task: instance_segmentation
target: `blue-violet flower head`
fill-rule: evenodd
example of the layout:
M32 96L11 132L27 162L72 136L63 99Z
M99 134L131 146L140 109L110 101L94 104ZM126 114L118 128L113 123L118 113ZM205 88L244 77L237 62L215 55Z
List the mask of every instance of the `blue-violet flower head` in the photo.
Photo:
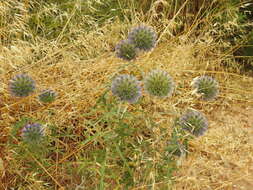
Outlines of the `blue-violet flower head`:
M205 116L201 112L191 109L189 109L178 119L177 124L178 125L184 130L185 130L198 137L199 136L201 136L207 131L208 127L208 122Z
M131 103L136 103L140 97L141 95L141 89L140 82L134 77L130 75L123 74L116 77L113 81L111 86L111 90L114 95L118 97L121 101L125 101Z
M138 49L136 48L135 48L134 44L133 44L128 40L123 40L118 44L116 45L116 49L115 47L117 57L118 57L125 60L129 61L134 59L136 58L138 53Z
M174 90L175 86L174 82L170 75L165 71L161 70L153 70L145 77L144 82L144 88L147 93L153 96L162 97L160 98L171 96Z
M10 80L9 87L10 93L14 96L20 97L24 97L28 96L32 93L34 92L35 88L35 82L32 78L25 74L19 74L14 77L14 78Z
M40 95L38 96L39 100L43 103L49 103L53 102L56 98L56 93L52 90L48 89L43 91L42 91Z
M203 100L209 101L213 100L218 96L219 90L219 85L217 81L213 78L209 76L202 76L194 78L191 84L193 86L194 90L193 92L200 96Z
M41 124L37 123L33 123L31 124L27 124L23 127L21 136L22 136L24 141L30 143L36 143L40 142L45 135L45 131L44 128Z
M128 36L128 39L136 46L134 47L141 49L139 50L149 51L156 46L157 35L153 28L149 26L144 25L140 25L140 26L133 28L130 32Z

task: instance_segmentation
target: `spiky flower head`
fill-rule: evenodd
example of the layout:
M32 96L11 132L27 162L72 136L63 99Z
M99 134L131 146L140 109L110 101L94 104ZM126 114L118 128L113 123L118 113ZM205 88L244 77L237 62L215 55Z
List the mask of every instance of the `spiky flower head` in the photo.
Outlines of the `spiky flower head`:
M148 51L155 47L156 43L157 36L156 33L152 27L144 25L140 25L140 26L133 28L130 32L128 36L128 38L135 46L136 47L142 50L147 51Z
M10 80L9 87L10 93L14 96L21 97L25 97L29 95L33 92L34 92L35 88L35 83L33 79L27 75L25 74L19 74L14 77L14 78Z
M42 125L38 123L33 123L31 124L27 124L23 127L21 136L22 136L25 142L32 143L36 143L40 142L45 135L45 131Z
M184 130L185 130L198 137L199 136L201 136L207 131L208 127L208 122L205 116L200 112L192 109L189 109L178 119L177 124L178 125Z
M122 101L125 101L131 103L136 103L141 95L141 89L140 82L134 77L130 75L122 74L115 78L112 83L111 88L112 93L116 96Z
M165 97L172 95L175 85L173 80L169 74L165 71L161 70L153 70L145 77L144 82L144 88L147 93L153 96L157 96L162 98Z
M213 78L209 76L200 76L193 79L192 83L191 83L194 89L194 91L193 92L201 96L202 99L208 101L214 100L217 96L219 92L219 86L217 81Z
M135 59L137 55L138 50L135 48L134 44L133 44L128 40L122 40L117 46L116 44L116 49L115 47L117 57L121 58L128 61Z
M49 103L53 102L56 98L56 93L52 90L48 89L43 91L42 91L40 95L38 96L39 100L43 103Z

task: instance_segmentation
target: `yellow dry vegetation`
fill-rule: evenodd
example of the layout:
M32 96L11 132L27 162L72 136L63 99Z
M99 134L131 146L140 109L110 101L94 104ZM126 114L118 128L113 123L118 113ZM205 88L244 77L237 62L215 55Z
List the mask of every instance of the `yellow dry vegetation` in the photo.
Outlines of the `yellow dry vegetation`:
M176 181L175 189L182 190L180 189L199 190L203 189L218 190L250 190L253 186L253 133L252 129L253 125L253 119L252 117L253 111L252 107L246 106L240 107L232 104L231 108L217 110L213 113L209 115L211 127L207 134L201 138L192 142L191 153L188 158L182 161L180 170L176 175Z
M125 26L108 25L100 30L85 36L80 35L78 39L68 44L41 42L37 42L36 46L20 41L9 47L0 46L0 129L1 134L0 139L3 144L6 140L11 126L23 116L33 117L43 121L57 124L58 128L75 124L76 128L82 129L86 119L82 114L87 113L110 83L112 77L119 73L130 73L141 79L141 74L154 69L164 69L176 80L177 90L173 97L165 101L154 100L157 109L149 109L150 113L155 116L162 125L168 125L179 111L191 107L203 111L209 119L210 127L206 135L191 142L189 155L178 162L179 168L174 177L175 181L174 190L250 190L253 186L253 122L252 118L253 112L252 108L253 102L253 78L249 76L236 74L235 70L226 70L222 65L222 61L227 57L226 53L218 51L211 37L207 35L193 39L187 35L174 38L161 39L157 47L150 53L141 54L135 61L129 63L116 58L112 50L120 38L118 34ZM220 94L217 100L213 102L204 102L199 100L191 94L190 82L195 76L206 74L216 77L220 84ZM11 97L8 91L8 81L17 73L27 73L35 80L38 88L35 94L29 97L22 99ZM45 106L40 104L37 99L38 92L46 88L50 88L58 92L58 96L55 102ZM67 150L65 156L71 155L77 151L73 145L65 144ZM173 115L171 117L165 116L158 112L159 108ZM1 158L6 150L1 147ZM5 157L3 162L8 162L9 157ZM154 184L155 189L159 189L159 184ZM6 173L8 169L7 163L4 168ZM54 115L49 115L49 110L53 111ZM145 189L148 187L138 187L135 189ZM35 60L34 54L39 55ZM82 59L83 55L87 59Z

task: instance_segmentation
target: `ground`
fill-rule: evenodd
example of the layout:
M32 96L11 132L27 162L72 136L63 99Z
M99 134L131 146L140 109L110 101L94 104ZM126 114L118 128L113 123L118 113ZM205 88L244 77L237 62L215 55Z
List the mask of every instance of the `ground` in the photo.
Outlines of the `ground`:
M204 189L217 190L251 190L253 186L253 107L246 105L244 106L233 106L224 110L217 110L210 116L212 119L211 125L207 135L193 142L192 143L192 150L188 157L182 161L181 168L176 175L176 181L177 181L175 189L200 190Z

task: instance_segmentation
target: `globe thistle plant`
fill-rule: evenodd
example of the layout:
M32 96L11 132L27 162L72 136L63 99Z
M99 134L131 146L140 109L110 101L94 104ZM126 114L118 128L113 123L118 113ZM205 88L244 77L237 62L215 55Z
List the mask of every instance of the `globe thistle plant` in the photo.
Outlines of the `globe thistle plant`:
M40 142L45 135L45 133L44 129L42 125L38 123L34 123L30 124L27 124L23 127L21 136L22 136L24 141L30 143L36 143Z
M174 141L173 140L169 141L166 149L166 153L177 156L181 156L186 154L187 150L187 149L186 145L178 141Z
M153 96L162 97L160 98L171 96L173 92L175 87L173 79L170 76L167 72L160 70L156 70L152 71L145 77L144 82L144 88L147 93Z
M208 122L206 118L201 112L191 109L189 109L178 119L177 124L179 126L184 130L188 131L189 132L195 136L201 136L207 131L208 127Z
M156 43L157 37L156 33L152 27L144 25L140 25L140 26L133 28L130 32L128 36L128 38L135 46L141 50L148 51L155 47Z
M131 103L136 103L141 95L141 88L140 83L135 77L128 75L122 74L124 75L120 75L114 79L111 86L111 90L114 95L118 97L121 101L125 101Z
M201 76L193 79L192 85L194 89L194 91L193 92L201 96L202 99L208 101L214 100L217 96L219 92L219 86L217 81L211 77L209 76Z
M48 89L43 91L42 91L40 95L38 96L39 100L43 103L49 103L53 102L56 98L56 93L52 90Z
M9 87L10 93L14 96L21 97L25 97L29 95L34 92L35 88L35 83L33 79L27 75L25 74L18 74L20 75L16 75L13 79L10 80Z
M128 61L135 59L137 55L137 51L139 51L135 48L134 44L133 44L128 40L122 40L116 47L116 49L115 47L117 57L121 58Z

